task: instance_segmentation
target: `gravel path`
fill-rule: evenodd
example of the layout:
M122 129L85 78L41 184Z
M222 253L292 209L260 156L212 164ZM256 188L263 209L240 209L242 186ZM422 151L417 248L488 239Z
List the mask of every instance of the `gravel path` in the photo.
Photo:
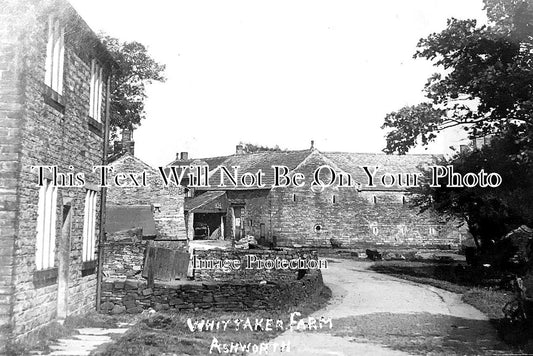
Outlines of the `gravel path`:
M290 351L278 354L295 356L304 355L426 355L479 355L510 354L511 350L498 340L496 332L483 313L471 306L462 302L460 295L433 287L399 279L367 270L371 263L346 260L331 260L328 270L323 270L324 283L331 289L333 294L331 302L327 307L313 314L315 318L326 317L332 318L332 328L318 330L286 331L271 342L290 342Z

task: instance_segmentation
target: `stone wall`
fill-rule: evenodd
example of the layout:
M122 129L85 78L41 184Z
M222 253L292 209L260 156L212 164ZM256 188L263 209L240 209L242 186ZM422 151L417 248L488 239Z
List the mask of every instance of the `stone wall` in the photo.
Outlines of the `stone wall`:
M139 230L128 230L114 233L108 236L106 241L103 245L103 265L102 269L104 277L116 279L124 278L133 279L143 279L142 274L146 255L147 247L151 246L175 250L187 250L186 241L165 241L143 240L141 238Z
M146 247L148 241L142 241L140 237L135 231L126 231L122 232L118 232L107 237L107 241L103 244L103 264L102 266L103 274L106 278L133 278L140 279L144 263Z
M36 271L35 263L39 188L37 184L37 173L31 166L51 165L66 173L84 172L87 185L98 191L97 220L100 214L100 189L96 187L97 177L90 173L93 165L100 165L103 161L103 124L92 124L88 118L89 108L90 66L92 59L100 56L95 36L65 1L9 1L2 10L0 36L9 36L0 41L5 48L0 63L1 80L0 113L0 135L7 134L7 139L2 138L0 178L8 190L1 190L0 215L1 232L0 239L0 273L8 272L12 269L12 280L0 278L0 322L5 323L6 305L9 305L9 329L15 336L24 337L57 317L58 267L65 266L68 276L68 314L85 312L95 307L96 275L92 273L82 273L82 238L86 189L82 187L58 187L54 268L44 271ZM62 102L55 101L44 84L48 9L56 13L66 26ZM62 233L63 210L67 205L71 207L71 234ZM61 260L58 251L69 246L68 260ZM45 272L47 280L40 284L41 272ZM97 236L100 224L96 221ZM104 74L104 94L106 75Z
M154 219L158 236L157 239L174 240L187 240L183 208L184 202L184 195L181 189L173 185L166 187L163 186L163 181L158 172L148 165L127 152L121 157L109 165L114 168L114 174L121 173L138 173L146 172L146 187L110 187L108 190L107 203L111 205L154 205Z
M20 169L20 144L23 100L21 86L19 79L21 66L17 51L18 39L12 35L16 22L14 15L17 9L5 6L0 14L0 334L0 354L2 350L2 345L6 344L10 336L12 308L12 296L13 292L12 273L14 266L15 239L17 235L18 206L17 193L17 185Z
M307 189L279 190L272 191L270 199L275 201L272 216L273 236L277 236L278 246L289 246L296 244L307 246L331 246L329 239L333 238L341 243L342 247L361 248L369 248L387 246L420 248L451 247L458 248L460 241L460 233L452 223L444 223L434 214L428 211L420 215L416 208L410 208L408 199L403 192L368 191L358 192L354 190L339 188L327 188L323 192L315 193Z
M258 283L248 283L240 281L231 281L215 283L206 283L192 282L179 284L173 283L155 283L154 288L148 288L146 282L135 280L106 280L103 284L101 311L105 313L115 314L128 313L139 313L146 309L151 308L158 310L174 309L179 310L203 309L229 311L250 311L279 309L296 305L306 300L312 299L322 291L323 286L322 275L318 269L309 273L302 279L289 282L280 281L262 284Z
M228 250L212 249L210 250L195 250L194 255L198 261L218 261L237 260L241 262L241 268L237 270L217 268L211 269L194 269L194 279L197 281L231 281L236 279L240 281L258 282L263 281L273 282L280 281L296 281L298 272L298 269L282 269L254 268L246 269L247 256L251 256L257 260L275 260L276 258L286 260L301 259L318 260L318 256L316 251L294 249L288 250Z

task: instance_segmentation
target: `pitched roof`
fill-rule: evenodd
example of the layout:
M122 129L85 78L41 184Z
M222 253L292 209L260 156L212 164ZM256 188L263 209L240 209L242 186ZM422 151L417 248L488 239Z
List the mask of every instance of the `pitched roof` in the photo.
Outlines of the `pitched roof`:
M360 167L367 166L373 171L373 167L379 166L376 177L386 172L395 174L402 173L419 173L421 168L433 163L438 156L425 154L407 155L389 155L382 153L321 152L315 149L296 151L270 151L248 154L239 154L200 159L178 160L173 161L170 165L178 166L195 164L208 165L210 170L210 175L212 183L218 184L220 177L216 169L219 165L227 168L229 172L233 173L232 166L239 166L239 176L247 172L254 173L261 169L264 174L262 183L265 185L265 189L270 189L274 181L274 171L271 166L278 165L288 167L290 171L296 171L311 160L320 160L334 169L351 174L355 182L368 183L367 173ZM396 186L385 187L375 178L374 183L376 187L364 190L396 190L404 188ZM227 185L226 190L239 189L259 189L256 187L252 188L243 186L239 183L236 187L232 185L226 179ZM221 189L219 186L209 188L198 188L208 190Z
M190 199L186 199L184 206L184 210L190 212L203 207L212 202L221 196L225 195L225 191L209 191Z
M122 163L126 160L129 159L134 161L138 166L143 168L143 169L151 171L155 171L155 169L145 162L136 156L135 156L128 152L121 152L121 153L113 155L108 158L107 165L111 165L115 166Z
M374 180L375 188L368 188L364 190L396 190L402 188L397 185L390 187L385 187L377 177L381 177L385 173L397 174L410 173L420 173L422 169L435 162L440 156L436 155L424 154L389 155L382 153L358 153L336 152L324 152L323 155L332 160L343 171L351 174L355 181L363 183L368 183L368 176L361 167L366 166L372 173L375 167L379 167Z
M274 181L274 171L271 166L278 165L286 166L292 171L302 162L308 157L312 150L301 150L299 151L269 151L247 154L238 154L218 157L184 160L175 160L170 165L180 166L200 164L201 165L207 164L211 172L210 176L217 175L211 179L218 184L220 179L220 172L217 172L217 167L222 166L226 168L233 174L233 166L239 166L239 176L247 172L254 173L260 170L264 173L263 182L266 189L270 189ZM234 187L230 183L229 179L225 179L229 189L251 189L240 184Z

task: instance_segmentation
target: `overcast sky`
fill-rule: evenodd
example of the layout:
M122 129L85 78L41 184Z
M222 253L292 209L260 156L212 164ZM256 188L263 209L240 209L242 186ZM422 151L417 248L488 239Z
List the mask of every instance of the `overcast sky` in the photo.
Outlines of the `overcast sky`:
M122 40L138 41L146 45L154 58L167 66L167 82L150 85L146 106L147 118L135 132L136 155L153 166L168 164L179 151L188 151L190 158L232 154L240 141L297 150L309 148L311 139L320 151L379 152L385 147L384 132L380 128L385 114L407 105L414 105L423 100L422 88L434 68L424 60L412 58L418 40L445 27L447 17L474 18L485 21L482 0L384 0L380 1L304 0L229 0L150 0L69 0L95 32L103 31ZM438 154L459 141L457 134L448 134L427 151Z

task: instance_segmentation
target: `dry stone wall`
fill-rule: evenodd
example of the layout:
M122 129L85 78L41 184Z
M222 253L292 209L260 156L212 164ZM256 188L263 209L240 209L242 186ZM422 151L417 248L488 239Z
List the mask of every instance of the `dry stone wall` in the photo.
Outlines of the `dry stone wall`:
M313 298L322 292L323 284L322 276L320 270L314 270L305 275L302 279L298 280L263 283L248 283L236 280L223 282L191 282L178 284L174 283L157 283L150 289L144 281L124 279L118 280L108 280L103 283L101 311L108 314L138 313L150 308L157 310L194 310L201 309L231 311L249 311L280 309L286 307L295 306L302 302Z
M278 281L293 281L297 279L298 269L282 269L268 268L269 266L261 265L261 261L287 260L288 261L300 259L304 261L309 260L317 261L318 267L318 256L316 251L305 249L262 250L255 250L251 249L243 250L221 250L214 249L210 250L195 250L194 255L196 259L196 263L211 261L231 261L235 260L240 261L240 268L236 270L231 269L215 268L211 269L203 268L194 268L194 279L197 281L228 281L235 280L256 282L265 281L277 282ZM249 260L253 265L246 266ZM254 267L264 267L262 268L252 268Z

